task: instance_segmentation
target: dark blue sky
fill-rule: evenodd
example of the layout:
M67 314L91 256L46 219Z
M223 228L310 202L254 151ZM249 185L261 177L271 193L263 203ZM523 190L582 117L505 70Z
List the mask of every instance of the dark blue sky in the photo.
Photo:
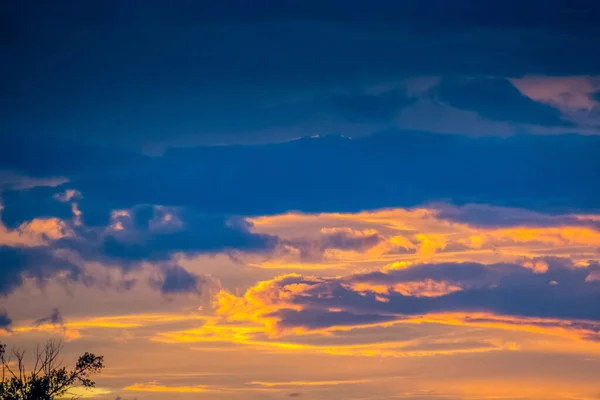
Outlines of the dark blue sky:
M149 1L25 1L2 3L0 44L3 56L0 118L3 137L22 134L29 138L60 137L75 141L160 152L170 145L258 143L279 141L316 134L364 135L392 127L436 131L443 128L429 120L444 117L443 131L481 136L554 130L577 132L581 121L565 115L552 104L540 104L523 95L506 79L531 75L554 76L592 76L600 73L600 57L596 49L600 34L596 23L600 7L595 1L524 0L518 1L435 0L313 1ZM581 128L588 132L598 130L597 119ZM483 81L463 82L474 77Z

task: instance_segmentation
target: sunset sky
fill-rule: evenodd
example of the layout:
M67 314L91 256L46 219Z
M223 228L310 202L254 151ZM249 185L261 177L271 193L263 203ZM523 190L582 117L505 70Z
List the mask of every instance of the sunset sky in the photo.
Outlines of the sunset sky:
M0 343L29 350L53 337L65 340L64 359L70 363L86 350L104 356L106 367L83 397L101 400L273 399L328 400L446 399L592 400L600 398L600 24L600 2L589 0L301 0L89 0L4 0L0 10Z

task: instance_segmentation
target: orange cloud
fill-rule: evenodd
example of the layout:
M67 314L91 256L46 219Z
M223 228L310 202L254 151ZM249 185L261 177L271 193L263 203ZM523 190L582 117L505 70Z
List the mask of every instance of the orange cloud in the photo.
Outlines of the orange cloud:
M422 297L437 297L462 290L462 288L448 282L438 281L434 281L430 279L426 279L423 281L412 281L394 284L392 285L374 284L367 282L359 282L351 285L352 289L353 290L359 293L364 293L368 292L382 294L398 293L405 296Z
M140 392L170 393L203 393L207 392L206 386L166 386L160 385L154 381L149 383L136 383L132 385L124 387L123 390L127 391Z
M25 235L29 235L35 238L46 238L52 240L56 240L73 235L72 233L65 223L61 220L57 218L36 218L29 222L23 224L18 228L21 233Z
M333 386L353 384L359 384L371 382L371 380L365 379L361 379L357 380L348 380L326 381L299 381L279 382L253 381L248 384L269 387L277 387L300 386Z
M600 324L593 322L593 309L582 313L575 309L570 311L574 318L569 318L559 303L547 301L548 297L557 298L566 304L577 304L586 299L592 299L596 288L592 273L599 270L600 265L576 266L555 261L552 267L544 259L532 259L520 264L501 264L485 265L474 263L418 264L398 269L385 268L379 271L366 272L337 277L321 278L291 274L260 282L238 297L226 291L219 292L214 300L217 314L230 321L245 322L262 325L266 333L275 337L293 334L323 333L402 323L417 323L424 322L451 325L478 326L489 328L515 330L587 340L597 338ZM523 304L523 315L528 315L529 309L540 310L539 316L520 316L520 311L508 296L522 296L526 294L536 303L533 307ZM560 283L545 276L557 273L551 271L560 271Z
M429 208L405 209L389 209L356 213L289 214L252 218L255 232L277 235L285 240L294 240L298 234L307 240L317 240L324 233L343 233L348 237L358 237L377 233L382 239L370 248L356 248L352 250L328 249L318 257L303 260L301 252L288 251L285 258L275 254L267 255L260 262L250 261L251 265L296 271L308 269L317 270L375 268L396 262L433 261L446 261L511 262L524 257L532 258L551 255L571 257L575 262L600 259L596 249L600 244L600 228L597 223L600 216L569 214L558 216L498 207L478 206L451 207L446 205L434 205Z

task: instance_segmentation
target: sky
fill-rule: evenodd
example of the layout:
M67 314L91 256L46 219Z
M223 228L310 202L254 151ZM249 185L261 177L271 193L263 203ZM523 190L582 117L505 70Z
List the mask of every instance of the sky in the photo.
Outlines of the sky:
M588 400L600 398L600 52L600 4L591 0L319 0L188 1L130 0L20 0L0 3L0 343L29 350L51 338L63 339L66 363L86 351L104 356L106 367L83 397L100 400L235 399Z

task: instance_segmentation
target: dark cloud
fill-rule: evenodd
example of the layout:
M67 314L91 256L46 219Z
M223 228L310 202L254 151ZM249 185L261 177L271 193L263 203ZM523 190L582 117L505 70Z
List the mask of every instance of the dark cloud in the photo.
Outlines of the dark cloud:
M159 157L142 157L132 164L132 157L115 153L107 169L81 165L60 169L71 181L56 188L37 188L24 191L4 191L3 196L4 210L1 218L9 227L15 227L37 215L65 217L71 205L54 200L54 194L70 188L80 191L83 197L78 203L85 225L107 225L112 209L129 209L144 203L182 207L192 215L185 218L190 223L182 232L159 236L181 250L195 246L208 249L219 247L216 242L226 240L221 247L258 246L261 238L227 226L227 218L214 215L264 215L296 210L308 212L347 212L386 207L410 207L433 201L450 201L456 205L476 203L554 212L580 210L595 211L600 203L600 160L596 156L600 148L600 137L573 135L541 136L516 136L508 138L485 138L475 139L458 136L428 134L420 132L392 132L356 139L329 136L317 139L306 138L286 143L258 146L229 146L174 149ZM46 174L55 174L52 161L39 160L30 168L23 164L24 173L31 174L44 165ZM117 244L107 241L108 252L124 252ZM23 154L41 150L34 144L21 150ZM151 250L142 245L136 251L142 254ZM211 226L220 233L211 234ZM153 251L162 251L160 243ZM50 144L47 153L54 149ZM204 239L197 240L197 233Z
M405 108L415 103L417 98L408 96L404 90L396 89L375 94L364 93L344 94L334 95L331 101L336 111L341 114L344 118L350 121L362 122L379 121L385 122L389 121L395 117Z
M207 253L242 251L247 252L260 252L272 250L281 243L276 236L252 233L250 223L242 218L194 214L177 208L143 205L112 215L108 225L87 227L68 220L62 222L70 234L59 238L45 237L45 245L34 247L20 247L0 246L0 295L5 295L21 285L26 277L36 278L40 284L57 274L66 274L68 280L92 283L91 277L85 275L82 268L71 261L72 255L84 261L94 261L121 268L126 272L139 266L141 262L168 262L175 253L184 252L188 255ZM191 273L177 265L161 267L161 278L150 281L165 294L189 292L200 293L200 287L206 280ZM35 323L54 323L62 317L56 309L50 317L42 319ZM135 280L123 279L120 283L121 288L128 290L135 284Z
M44 325L47 324L64 326L64 319L62 315L59 310L60 309L54 308L56 309L53 309L50 315L46 317L41 318L37 320L35 320L33 324L36 326Z
M353 283L358 282L363 283L382 284L384 285L390 282L414 282L429 280L447 282L459 285L463 288L476 288L485 287L496 284L507 276L528 278L531 274L530 270L526 269L519 265L509 264L497 264L487 265L476 263L443 263L441 264L424 264L411 268L383 272L379 271L351 276L348 282Z
M63 219L69 219L72 215L71 205L63 202L58 201L53 197L57 192L57 188L47 187L37 187L26 190L11 190L4 193L0 193L3 206L11 211L8 212L2 212L1 217L4 224L13 228L24 222L37 218L57 217Z
M285 308L266 315L269 318L276 318L279 322L279 326L284 328L303 327L312 330L316 330L333 326L348 326L372 324L393 321L398 319L393 315L383 315L379 313L340 311L312 309L298 310Z
M84 262L95 261L106 265L119 267L126 271L136 268L142 262L168 262L175 253L184 252L188 255L207 253L242 251L247 252L262 252L274 249L280 242L276 236L252 233L250 222L240 217L215 215L203 215L173 207L141 205L112 214L106 225L94 226L81 225L75 220L63 220L63 226L70 234L57 238L44 236L45 244L34 247L20 247L0 246L0 295L6 295L23 284L24 278L35 278L40 284L57 275L66 276L67 280L91 284L93 280L72 259L80 259ZM162 268L162 279L153 282L164 294L182 292L199 292L203 279L187 272L180 266ZM133 287L136 280L124 279L119 286L127 290ZM53 314L50 318L59 318L61 314ZM43 319L45 323L51 320Z
M280 240L282 246L278 246L278 250L283 252L294 251L298 251L302 260L317 260L322 258L324 253L328 249L334 249L360 251L364 251L376 245L385 239L377 231L360 231L347 228L337 228L333 229L322 229L319 239L309 240L302 238L297 238L290 240Z
M8 315L5 310L0 310L0 330L8 330L12 324L12 320Z
M68 281L82 281L85 277L80 267L65 259L57 257L54 253L52 249L45 247L10 247L0 245L0 282L0 296L10 294L13 290L22 285L25 278L34 278L41 286L49 279L59 274L66 277Z
M500 207L495 207L487 205L475 204L469 204L462 207L455 207L446 205L432 206L438 210L436 217L442 219L461 223L465 223L477 227L504 227L519 226L542 227L571 226L588 226L593 228L600 229L600 222L570 215L559 214L555 215L520 209Z
M169 259L173 253L184 252L188 254L203 253L214 253L230 250L251 251L263 251L274 248L279 241L276 237L264 234L257 234L250 232L250 226L246 220L236 217L228 217L208 215L202 215L186 212L177 213L182 225L161 231L153 231L148 228L140 230L133 227L131 233L126 229L122 232L116 231L102 238L101 248L99 248L99 254L125 262L137 262L143 260L164 261ZM134 219L137 214L134 208Z
M112 1L73 2L67 0L53 7L31 1L2 4L2 44L6 61L1 67L3 83L0 100L3 131L33 137L60 137L121 146L140 146L146 143L180 142L222 143L283 140L295 136L290 129L308 116L316 118L323 110L311 111L312 105L287 107L280 105L293 97L327 88L344 88L396 81L412 76L435 75L520 76L524 74L569 75L597 74L600 70L600 56L592 50L600 35L597 27L598 5L592 1L572 2L531 0L482 3L474 0L382 1L262 1L251 6L239 0L232 0L213 5L183 1L174 5L153 1L137 7ZM357 113L381 116L371 103Z
M576 267L567 259L549 258L544 260L549 266L547 273L537 273L518 264L505 264L451 263L419 265L405 269L352 275L340 278L313 278L296 275L274 279L270 285L263 285L264 297L277 300L279 291L286 291L286 298L275 303L276 310L264 316L277 318L279 328L303 327L309 329L320 329L334 326L361 325L400 319L406 316L445 312L485 312L506 316L572 320L575 328L580 321L592 321L585 326L588 331L600 327L600 282L589 278L590 274L600 272L600 264L592 263L587 267ZM435 284L439 284L437 293L430 293ZM401 289L412 286L414 290L410 293ZM380 287L388 287L388 292L382 292Z
M322 248L325 249L331 248L335 249L363 251L376 245L382 241L383 237L378 232L368 232L356 231L349 229L329 229L321 232L321 238Z
M559 109L546 104L537 102L524 95L507 79L493 78L485 78L483 79L470 79L462 80L444 79L434 90L437 99L459 109L474 111L482 117L493 120L524 124L531 124L545 126L552 126L575 127L573 123L563 119Z
M151 281L152 285L160 289L162 294L169 294L190 293L197 294L201 293L201 285L206 281L202 278L189 272L181 266L175 265L162 267L162 277L157 280L155 279Z
M299 397L303 394L299 392L295 392L287 394L288 397L292 397L294 398Z

